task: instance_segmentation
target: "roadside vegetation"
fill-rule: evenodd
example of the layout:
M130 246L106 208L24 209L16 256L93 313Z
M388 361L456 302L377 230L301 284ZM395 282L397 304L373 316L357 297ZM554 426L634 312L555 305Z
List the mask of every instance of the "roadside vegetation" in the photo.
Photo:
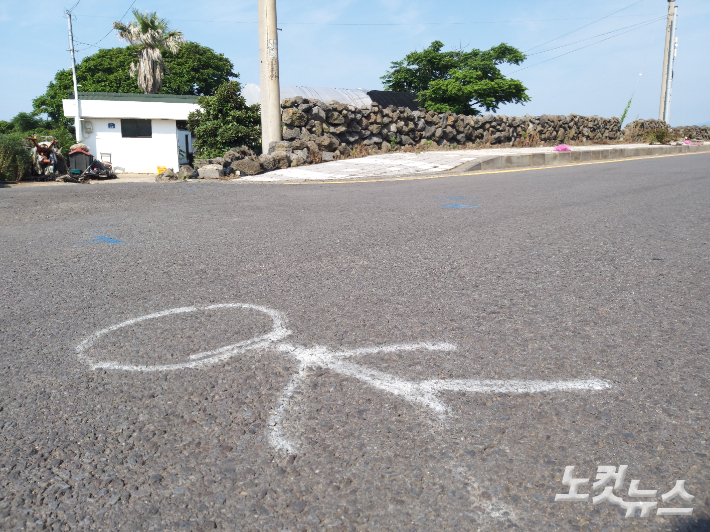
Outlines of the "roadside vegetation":
M620 127L623 128L624 124L625 121L632 103L633 98L633 94L632 96L629 100L621 116L620 121Z
M222 157L231 147L246 146L258 153L261 151L261 139L260 106L256 104L249 107L241 93L241 84L236 81L231 81L220 86L214 96L202 96L198 98L198 103L201 108L189 114L186 127L195 135L195 157L200 158Z
M645 140L651 144L669 144L678 141L682 135L668 127L656 128L645 133Z
M17 134L0 134L0 181L18 181L30 171L32 159L29 150L23 137Z
M68 156L69 148L74 142L73 128L69 128L62 124L58 124L50 120L46 120L34 114L22 112L9 121L0 121L0 180L9 181L15 181L29 174L31 162L31 144L27 137L36 137L49 136L54 137L57 141L65 158Z

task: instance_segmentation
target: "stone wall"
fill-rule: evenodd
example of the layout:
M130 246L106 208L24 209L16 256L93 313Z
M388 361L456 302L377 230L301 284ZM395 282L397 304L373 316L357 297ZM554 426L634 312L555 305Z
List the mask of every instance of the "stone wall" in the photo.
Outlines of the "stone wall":
M350 155L354 149L358 154L386 153L397 147L410 146L445 147L454 145L471 148L494 146L527 146L554 145L566 142L593 142L606 143L643 141L645 132L667 126L664 122L656 120L641 120L633 122L621 131L619 119L570 115L552 115L513 117L494 115L471 116L392 107L383 108L374 102L371 106L357 108L335 102L327 103L300 97L282 100L283 141L271 144L268 153L258 156L245 148L232 149L220 158L195 161L195 176L213 177L212 173L229 176L237 173L251 175L265 171L333 160ZM676 128L680 135L698 139L710 139L710 127Z
M655 130L666 128L667 124L663 121L654 119L638 120L629 123L622 132L627 139L631 141L643 141L645 133ZM710 140L710 127L706 126L682 126L671 129L680 137L697 140Z
M667 123L661 120L651 119L647 119L645 120L641 119L628 123L624 129L628 132L637 131L643 133L650 131L667 127Z
M337 103L325 103L298 97L284 100L282 104L283 138L286 142L297 140L327 144L327 151L333 151L343 143L350 149L361 143L365 146L381 147L383 143L403 146L431 142L441 146L474 144L483 145L513 145L519 140L528 138L528 144L553 143L568 141L614 141L622 139L619 118L586 117L577 115L561 116L553 115L514 117L495 115L471 116L421 110L413 111L407 108L382 108L375 103L370 107L357 108ZM327 142L323 141L323 137L331 139Z
M683 126L674 128L681 136L686 137L690 139L705 140L710 140L710 126Z

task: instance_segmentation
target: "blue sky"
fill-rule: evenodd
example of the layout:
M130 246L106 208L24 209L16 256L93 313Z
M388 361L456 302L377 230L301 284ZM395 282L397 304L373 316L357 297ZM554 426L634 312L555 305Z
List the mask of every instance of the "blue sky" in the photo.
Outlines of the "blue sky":
M464 0L341 0L279 2L281 80L284 84L373 89L381 88L380 78L392 62L416 49L420 50L439 39L447 46L486 49L503 41L533 55L520 67L505 67L503 72L523 81L532 100L529 104L502 106L498 113L511 115L570 114L620 116L631 94L635 95L628 117L653 118L658 117L665 22L658 20L667 13L667 0L590 0L586 2L501 0L496 2ZM8 120L18 112L31 110L31 99L42 94L58 69L70 66L65 12L76 0L47 0L36 2L0 0L0 47L3 59L0 70L4 82L0 88L0 119ZM135 8L156 11L189 39L210 47L232 59L243 83L258 82L257 1L225 0L136 0ZM710 122L710 64L707 58L707 32L710 25L710 2L706 0L679 0L679 51L676 63L671 122L676 126ZM100 40L99 47L121 46L110 25L127 11L133 0L79 0L74 27L76 41L92 44ZM97 50L78 43L79 59ZM556 56L592 44L562 57ZM627 33L599 42L622 31Z

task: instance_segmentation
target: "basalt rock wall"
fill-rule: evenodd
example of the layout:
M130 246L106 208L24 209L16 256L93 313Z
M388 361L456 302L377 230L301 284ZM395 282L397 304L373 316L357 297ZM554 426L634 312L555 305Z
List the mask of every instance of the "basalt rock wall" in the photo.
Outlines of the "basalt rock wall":
M358 108L334 102L327 103L301 97L282 100L283 141L271 144L268 153L258 156L246 148L233 148L220 158L194 161L196 169L209 165L222 165L225 177L238 173L249 175L292 166L331 161L350 154L354 150L361 154L389 152L394 146L464 146L468 147L553 145L568 142L644 142L646 132L667 127L664 121L652 120L637 120L621 130L619 118L572 115L551 115L515 117L496 115L469 116L390 106L385 108L375 103L370 106ZM698 139L710 139L710 127L693 126L674 130L682 136Z
M645 134L655 130L668 128L666 122L654 119L647 120L637 120L630 123L624 128L623 133L625 139L632 140L643 140ZM670 128L670 131L676 135L679 140L686 138L696 140L710 140L710 126L680 126L675 128Z
M520 139L542 143L554 143L568 141L616 141L622 138L619 119L570 115L566 116L554 115L511 117L496 115L471 116L403 108L372 106L357 108L334 102L326 103L298 97L284 100L282 104L283 140L290 141L320 142L321 138L326 137L330 139L328 143L336 148L343 144L350 148L358 144L379 147L383 144L412 145L431 142L440 145L488 144L493 145L513 144Z
M333 151L341 145L350 149L358 145L380 147L384 144L413 145L430 142L439 145L465 145L470 143L481 145L515 145L517 140L528 146L575 141L610 142L625 140L628 127L636 127L640 133L665 127L665 122L654 120L637 120L621 131L620 119L575 115L551 115L515 117L496 115L469 116L450 113L438 113L421 109L414 111L407 108L381 107L377 104L359 108L334 102L328 103L298 97L282 100L283 141L315 142L327 145L325 151ZM710 128L693 126L675 129L682 136L701 139L710 139ZM321 141L324 136L330 141Z
M710 140L710 126L683 126L674 128L676 132L680 134L682 137L686 137L690 139L705 140Z

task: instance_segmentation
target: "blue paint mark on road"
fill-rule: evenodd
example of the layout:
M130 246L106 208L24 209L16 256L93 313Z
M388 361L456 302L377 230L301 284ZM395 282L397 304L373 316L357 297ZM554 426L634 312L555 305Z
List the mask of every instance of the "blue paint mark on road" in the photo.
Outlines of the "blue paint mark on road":
M474 204L446 204L442 207L449 208L472 208L477 207L480 205Z
M111 238L103 236L96 236L94 242L104 242L106 243L119 244L124 242L122 241Z
M117 240L109 237L103 236L95 236L93 240L79 242L80 244L95 243L101 243L99 242L114 244L119 244L123 243L123 241Z
M467 197L460 195L452 195L454 196L442 197L436 199L443 200L448 200L453 202L449 203L442 204L442 208L452 208L467 209L472 208L479 207L479 204L475 204L472 202L473 198Z

